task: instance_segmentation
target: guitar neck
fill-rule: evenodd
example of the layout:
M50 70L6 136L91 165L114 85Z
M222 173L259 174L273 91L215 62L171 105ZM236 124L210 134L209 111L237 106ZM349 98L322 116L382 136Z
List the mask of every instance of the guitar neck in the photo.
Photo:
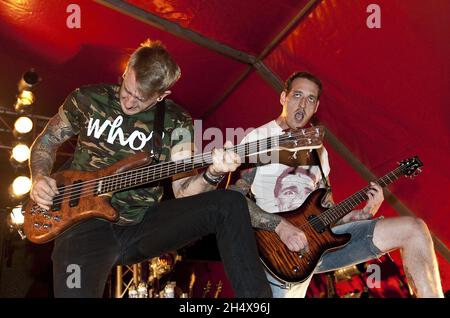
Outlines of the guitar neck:
M206 152L183 160L163 162L156 164L139 168L109 176L99 179L99 193L105 193L118 191L138 186L171 177L180 173L192 171L196 169L200 169L212 164L212 152ZM244 158L260 152L266 151L276 146L278 141L277 137L273 137L262 140L260 140L247 144L234 146L224 150L230 150L235 152L242 158Z
M98 179L97 194L113 192L131 188L171 177L180 173L187 172L206 167L212 163L212 152L206 152L183 160L164 162L139 168ZM315 140L320 136L321 131L317 128L313 129L309 128L300 130L266 138L224 149L226 151L232 151L238 154L242 160L250 156L269 151L270 150L282 146L295 140L295 145L302 149L307 149L316 148L320 146Z
M367 191L371 187L367 186L333 207L325 211L319 216L324 225L332 225L344 216L349 213L357 206L364 201L368 200ZM402 166L400 166L392 171L375 181L375 183L379 184L381 187L385 187L400 178L404 174L404 170Z

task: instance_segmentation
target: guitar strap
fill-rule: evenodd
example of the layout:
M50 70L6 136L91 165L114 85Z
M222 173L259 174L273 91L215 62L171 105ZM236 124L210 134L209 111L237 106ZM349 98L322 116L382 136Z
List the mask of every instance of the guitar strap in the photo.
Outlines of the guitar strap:
M331 188L325 175L323 171L321 162L320 157L318 150L319 149L314 149L313 152L314 158L318 165L321 173L323 182L324 182L325 186L328 190L331 190Z
M163 130L165 111L165 100L163 99L162 101L157 103L156 106L154 120L153 133L151 141L151 148L152 146L151 152L156 163L160 161L160 157L162 150L162 144Z
M166 105L165 99L162 100L155 105L156 109L155 110L154 120L153 133L151 140L151 147L150 151L153 156L155 162L160 162L160 156L162 152L162 141L165 111ZM111 105L113 101L117 99L117 92L112 90L108 90L108 104Z

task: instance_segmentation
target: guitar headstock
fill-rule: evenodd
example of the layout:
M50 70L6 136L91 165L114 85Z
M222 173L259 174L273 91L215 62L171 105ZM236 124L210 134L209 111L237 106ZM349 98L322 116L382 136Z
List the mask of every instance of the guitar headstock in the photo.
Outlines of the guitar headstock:
M214 295L214 298L218 298L220 293L221 293L223 285L222 280L219 280L218 284L217 285L216 291Z
M202 298L206 298L211 289L211 282L212 281L208 280L205 287L204 286L203 291Z
M293 151L309 149L316 149L322 147L323 139L325 134L325 130L323 126L315 126L315 127L299 129L291 129L285 130L283 134L279 136L279 147L284 150Z
M418 157L419 156L415 156L401 161L399 163L402 168L402 170L406 176L413 177L417 176L421 171L421 169L420 169L423 165L423 164Z

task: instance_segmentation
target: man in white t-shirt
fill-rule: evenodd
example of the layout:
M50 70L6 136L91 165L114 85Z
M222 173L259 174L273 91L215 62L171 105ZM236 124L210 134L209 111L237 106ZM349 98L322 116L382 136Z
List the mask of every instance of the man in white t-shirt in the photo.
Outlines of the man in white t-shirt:
M315 273L330 271L374 259L394 249L401 249L404 268L411 286L419 297L443 297L437 262L430 233L425 223L418 218L406 216L391 218L373 218L384 200L382 188L377 184L371 182L367 195L369 199L362 209L353 210L334 225L333 233L352 233L351 241L344 248L324 254L315 270ZM308 241L303 231L275 213L293 210L301 206L311 192L328 186L330 169L326 148L321 147L315 156L314 151L299 151L298 165L284 165L281 160L242 171L240 179L229 188L239 191L245 195L252 194L257 204L249 199L249 208L253 227L275 231L286 246L292 251L298 252L308 248ZM279 117L250 132L241 142L244 143L282 134L283 130L306 127L318 109L322 85L318 78L308 72L296 72L286 81L284 89L280 96L280 102L283 108ZM311 277L307 281L297 284L290 284L279 281L267 273L274 297L304 297ZM331 207L334 203L330 193L321 204L325 207Z

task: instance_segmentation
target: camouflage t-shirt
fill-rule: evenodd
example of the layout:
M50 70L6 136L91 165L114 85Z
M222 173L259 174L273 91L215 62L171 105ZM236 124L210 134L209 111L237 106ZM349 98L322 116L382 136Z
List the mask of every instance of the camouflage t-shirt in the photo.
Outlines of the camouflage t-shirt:
M59 109L59 114L63 120L70 124L78 137L78 141L71 166L72 170L93 171L107 167L125 158L140 152L151 152L155 111L156 107L152 107L146 111L130 116L122 112L119 99L119 85L100 84L91 86L84 86L72 92ZM172 148L191 149L193 132L192 118L185 110L170 100L166 99L165 108L164 125L160 161L170 161ZM136 223L141 221L146 210L152 205L160 200L163 194L162 186L151 184L128 190L115 192L111 199L111 204L120 214L122 223Z

